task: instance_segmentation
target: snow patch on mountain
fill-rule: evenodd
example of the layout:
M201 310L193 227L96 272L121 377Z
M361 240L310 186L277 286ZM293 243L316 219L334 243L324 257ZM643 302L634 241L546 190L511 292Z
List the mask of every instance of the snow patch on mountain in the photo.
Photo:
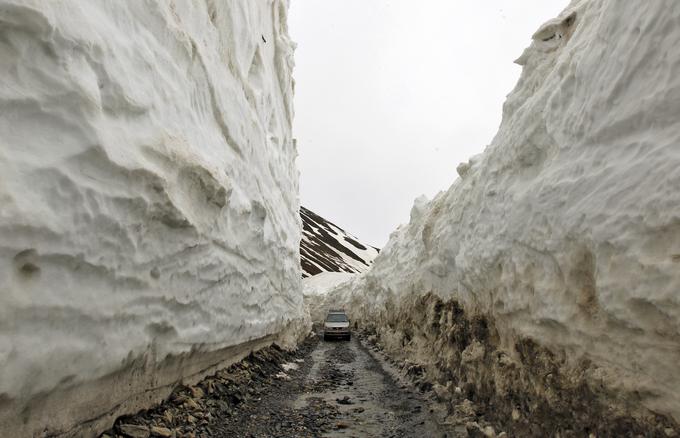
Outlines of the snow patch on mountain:
M680 4L672 0L639 3L603 0L575 0L560 16L542 25L517 63L523 66L521 78L505 103L500 130L483 154L458 167L459 179L432 200L417 199L408 225L398 228L369 271L332 291L325 299L334 306L344 306L393 354L421 365L456 409L466 403L492 410L510 434L569 435L619 435L633 432L663 436L672 420L680 420L680 248Z
M360 243L358 239L324 218L301 206L300 213L303 225L303 233L300 248L303 277L309 277L325 272L335 272L358 273L364 272L368 269L379 252L377 248Z
M287 34L287 0L251 1L80 1L0 0L0 269L0 428L7 436L92 435L117 416L140 409L165 396L178 381L190 382L262 344L293 341L306 330L298 257L300 233L296 147L291 135L293 46Z

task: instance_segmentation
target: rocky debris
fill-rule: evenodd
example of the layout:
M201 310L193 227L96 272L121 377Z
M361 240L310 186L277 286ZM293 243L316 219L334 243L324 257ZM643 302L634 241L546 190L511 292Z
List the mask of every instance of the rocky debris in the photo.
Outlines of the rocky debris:
M362 343L356 339L349 342L328 342L320 343L317 349L312 355L313 359L319 366L314 367L308 377L313 396L323 399L337 407L338 413L334 429L338 430L329 436L365 437L412 437L416 436L441 437L452 429L439 426L428 408L429 398L420 394L411 385L405 386L400 384L392 378L392 365L373 356ZM304 393L297 403L304 404L310 395ZM325 382L322 387L318 382Z
M121 418L103 438L129 438L316 437L325 435L409 437L413 436L501 438L509 436L534 437L544 436L546 419L540 416L532 418L526 408L526 401L511 394L513 407L506 412L496 399L479 397L482 391L459 375L450 375L443 379L441 372L430 364L419 364L393 356L386 356L380 344L381 338L358 333L353 342L319 342L318 338L310 338L294 352L286 352L274 346L252 354L243 361L217 373L194 386L178 388L161 406L131 417ZM586 429L573 423L570 430L559 429L559 437L645 436L670 438L676 436L676 428L637 430L633 433L609 434L607 429L592 429L586 434L574 433ZM275 377L283 372L284 364L298 363L298 369L289 368L287 381ZM469 358L478 355L481 348L470 340ZM485 351L483 358L493 349L479 341ZM495 406L508 417L494 411ZM612 418L602 417L603 424ZM469 333L481 333L475 328Z
M493 422L483 416L473 402L463 397L461 388L454 385L450 382L443 384L439 383L428 375L425 367L408 360L402 360L386 355L384 348L379 344L379 338L373 334L359 333L358 337L375 353L389 361L391 360L400 371L400 375L421 392L430 393L437 402L430 407L430 413L439 416L439 423L453 431L453 435L448 436L492 437L501 436L496 434ZM372 333L369 329L368 333Z
M340 364L347 364L355 362L356 358L356 355L352 349L346 348L337 348L329 350L327 357L327 362L330 362ZM340 345L345 345L344 343Z
M320 393L329 391L343 385L352 386L354 376L352 371L348 371L342 370L335 366L336 363L348 363L349 354L345 352L341 353L336 352L337 349L331 349L328 353L324 360L324 362L321 366L320 374L320 378L308 382L305 388L307 392L315 392Z
M167 428L158 426L154 426L152 427L151 428L151 434L154 436L160 437L169 438L173 437L175 434L173 431Z
M335 428L337 409L321 399L312 400L304 409L293 409L288 402L303 389L302 381L310 366L303 358L319 343L317 337L310 337L293 352L286 352L275 345L253 353L242 361L222 370L191 387L180 386L161 405L133 416L121 418L100 438L168 438L257 437L315 437ZM285 373L282 365L295 363L297 367L285 367L289 370ZM281 380L276 377L285 374L287 379Z

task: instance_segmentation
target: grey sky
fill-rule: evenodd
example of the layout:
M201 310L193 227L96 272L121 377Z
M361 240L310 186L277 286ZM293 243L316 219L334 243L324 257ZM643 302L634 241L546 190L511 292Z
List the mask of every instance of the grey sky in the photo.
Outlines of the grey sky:
M297 43L295 76L296 85L294 134L298 140L302 204L370 244L382 247L396 226L407 222L414 198L422 194L431 198L439 191L448 188L457 176L456 166L484 149L493 137L500 122L502 103L517 81L521 69L512 63L530 43L530 37L542 23L555 16L568 4L568 0L487 0L483 1L437 0L292 0L289 15L290 34Z

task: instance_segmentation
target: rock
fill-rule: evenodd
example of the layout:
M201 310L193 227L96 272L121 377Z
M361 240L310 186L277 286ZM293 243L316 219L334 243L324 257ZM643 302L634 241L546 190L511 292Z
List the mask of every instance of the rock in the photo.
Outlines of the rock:
M169 410L166 410L163 415L166 422L167 423L172 423L174 418L172 414Z
M354 404L348 396L345 396L341 399L336 399L336 401L338 404L349 405Z
M667 437L677 437L677 435L674 429L670 428L666 428L665 430L664 428L664 433L666 436Z
M335 424L335 428L338 429L345 429L349 428L349 425L346 423L342 422L338 422Z
M191 387L190 390L194 399L200 399L204 397L204 391L199 387Z
M434 384L433 386L433 390L436 396L440 401L447 400L451 398L449 393L447 390L447 388L440 384Z
M468 437L473 438L483 438L486 436L477 422L467 422L465 425L466 432L467 430Z
M464 364L474 364L480 362L483 358L485 354L485 346L476 340L469 345L464 349L461 355L461 362Z
M459 403L456 407L457 411L463 416L468 417L472 417L476 415L476 410L473 404L470 400L464 398L463 402Z
M496 437L496 434L494 428L490 426L486 426L483 430L484 435L487 437L492 438Z
M197 402L193 399L188 399L184 402L184 406L190 409L197 410L201 409Z
M511 415L513 421L515 421L519 420L520 416L520 412L515 408L513 408Z
M167 428L158 426L153 426L151 429L151 433L153 436L157 436L161 437L168 438L172 437L174 435L173 431Z
M122 424L118 426L119 431L124 435L130 438L149 438L150 434L148 427L144 426L128 424Z

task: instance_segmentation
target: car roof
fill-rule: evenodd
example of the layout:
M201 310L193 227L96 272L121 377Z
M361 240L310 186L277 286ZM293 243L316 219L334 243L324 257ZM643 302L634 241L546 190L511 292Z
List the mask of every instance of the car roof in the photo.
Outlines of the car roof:
M329 309L328 314L337 313L345 314L346 312L343 310L330 310Z

